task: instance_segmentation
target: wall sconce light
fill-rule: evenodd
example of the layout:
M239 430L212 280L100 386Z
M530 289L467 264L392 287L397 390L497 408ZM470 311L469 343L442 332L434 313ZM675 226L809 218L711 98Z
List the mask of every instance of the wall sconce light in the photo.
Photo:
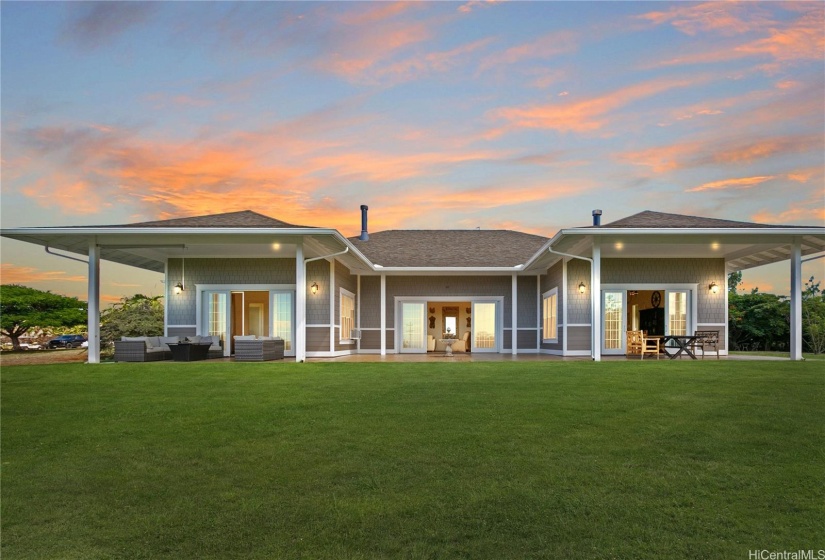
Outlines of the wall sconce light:
M712 294L718 294L719 290L719 285L715 282L711 282L710 286L709 284L709 289Z
M585 286L584 282L580 282L579 286L578 284L578 289L581 294L584 294L586 290L586 286Z
M184 287L182 283L178 282L173 288L175 295L178 295L184 291Z
M317 283L316 282L312 282L314 283L310 286L310 290L313 295L317 294L319 287Z
M181 280L173 288L174 294L177 295L181 294L184 290L185 274L185 256L182 256L182 264L181 262L182 267ZM184 252L186 248L184 245Z

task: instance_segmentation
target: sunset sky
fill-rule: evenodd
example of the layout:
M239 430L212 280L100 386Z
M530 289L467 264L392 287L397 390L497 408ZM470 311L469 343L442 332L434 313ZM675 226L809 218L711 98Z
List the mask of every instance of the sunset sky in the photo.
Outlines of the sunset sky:
M560 228L589 225L591 209L602 208L604 223L645 210L771 223L825 226L825 5L821 2L664 3L658 2L220 3L179 2L58 3L3 1L2 15L2 227L111 224L249 209L296 224L336 227L347 237L360 231L359 204L370 205L370 230L466 228L513 229L552 237ZM45 254L40 247L3 239L2 283L17 283L85 298L86 266ZM136 293L162 294L162 275L109 263L102 265L103 302ZM746 288L788 293L788 262L745 272ZM825 259L805 264L804 276L825 277Z

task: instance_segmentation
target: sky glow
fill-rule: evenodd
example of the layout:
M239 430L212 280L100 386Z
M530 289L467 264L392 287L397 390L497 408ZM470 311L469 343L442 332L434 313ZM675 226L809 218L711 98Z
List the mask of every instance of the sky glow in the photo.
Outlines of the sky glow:
M603 224L645 210L789 225L825 225L825 4L818 2L639 2L431 2L427 3L295 2L172 2L62 3L2 2L2 227L111 224L250 209L292 223L336 228L348 236L360 233L359 204L370 205L370 230L468 228L510 229L551 236L562 228L589 224L591 208L603 209ZM84 265L46 255L34 246L3 239L1 280L86 298ZM162 294L160 275L112 264L103 264L103 301L139 293ZM780 264L745 272L746 286L787 294L788 265ZM803 276L825 277L823 260L806 263Z

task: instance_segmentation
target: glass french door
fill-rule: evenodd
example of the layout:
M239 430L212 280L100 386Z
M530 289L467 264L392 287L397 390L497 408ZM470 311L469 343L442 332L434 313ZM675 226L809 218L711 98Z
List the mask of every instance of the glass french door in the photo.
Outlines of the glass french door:
M219 336L224 350L224 356L230 356L231 349L229 344L230 340L231 325L230 304L230 290L221 290L219 291L204 291L202 295L203 299L202 306L202 310L203 316L201 326L202 334L213 336Z
M401 330L400 346L399 351L402 353L426 353L427 349L426 344L427 340L426 313L426 302L402 302L400 306Z
M290 356L295 356L294 343L294 293L290 291L270 291L270 336L281 337L284 341L284 354Z
M665 314L666 318L665 335L688 335L692 334L688 311L689 307L689 291L672 291L668 290L667 294Z
M472 305L472 319L473 323L472 330L472 352L498 352L497 323L497 303L493 302L474 302Z
M605 290L602 294L602 310L603 314L602 333L602 354L624 354L626 343L626 328L625 295L625 291L613 291Z

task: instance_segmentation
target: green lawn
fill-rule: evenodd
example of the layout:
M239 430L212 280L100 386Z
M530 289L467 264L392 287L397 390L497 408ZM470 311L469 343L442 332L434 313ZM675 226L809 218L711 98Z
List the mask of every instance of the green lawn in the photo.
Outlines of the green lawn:
M128 558L318 558L341 559L378 558L748 558L748 550L825 549L825 427L825 369L821 363L704 361L694 362L351 363L181 364L176 363L4 367L2 378L2 557L63 559Z

